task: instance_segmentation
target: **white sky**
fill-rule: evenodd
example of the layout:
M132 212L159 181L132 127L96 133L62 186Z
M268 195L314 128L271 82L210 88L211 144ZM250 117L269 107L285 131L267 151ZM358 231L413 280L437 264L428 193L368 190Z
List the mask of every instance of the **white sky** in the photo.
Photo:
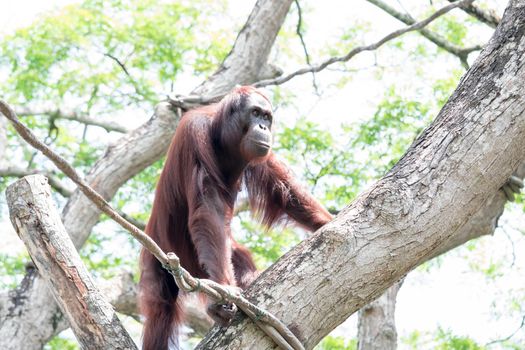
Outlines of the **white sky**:
M416 330L433 332L438 325L459 335L468 335L482 343L511 334L519 325L521 316L501 314L497 320L492 311L492 305L501 305L507 293L525 293L525 262L521 252L525 251L525 239L515 228L520 214L506 216L501 222L505 223L506 234L513 239L513 247L501 230L493 237L485 237L471 260L483 266L505 254L511 254L513 249L516 253L514 264L505 268L506 275L495 284L490 282L480 273L472 273L467 259L456 254L443 260L442 265L427 272L415 271L409 275L399 294L396 317L399 336L406 336L412 331ZM342 90L332 91L319 102L312 96L310 75L291 82L299 96L304 95L304 105L301 112L320 117L328 124L349 118L348 106L352 105L351 118L359 118L376 108L373 102L383 95L385 86L393 82L377 81L367 71L355 74L352 78L358 82ZM363 1L327 0L320 3L302 1L307 12L306 19L309 30L307 45L315 46L336 35L335 29L351 25L350 18L369 20L375 19L375 30L369 42L401 26L397 22L375 10ZM0 35L15 28L29 24L37 14L55 7L74 2L70 0L0 0ZM243 19L254 2L237 0L239 18ZM338 334L355 336L355 316L346 326L339 329ZM365 67L371 56L359 58ZM523 329L517 337L525 340L525 333ZM505 1L499 1L498 8L502 9ZM436 76L442 73L434 66ZM398 0L389 2L395 7ZM408 0L404 3L414 3L414 0ZM12 246L8 245L8 250L12 252ZM325 72L320 74L341 74ZM400 343L400 349L407 348Z

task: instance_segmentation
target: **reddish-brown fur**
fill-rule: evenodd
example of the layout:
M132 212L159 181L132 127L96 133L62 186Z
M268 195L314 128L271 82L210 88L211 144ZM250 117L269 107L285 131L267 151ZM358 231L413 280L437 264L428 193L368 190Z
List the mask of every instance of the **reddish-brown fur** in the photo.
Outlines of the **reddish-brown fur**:
M256 267L248 250L234 241L230 229L233 208L241 182L246 186L252 209L261 219L265 225L270 226L286 215L308 230L316 230L331 219L331 215L309 194L298 185L284 165L276 159L272 152L262 159L244 164L240 160L239 142L243 136L234 113L241 109L250 94L261 94L256 88L242 87L234 90L219 103L187 112L181 119L168 153L165 165L158 183L151 216L145 231L160 245L165 252L173 252L179 256L182 266L195 277L212 279L219 283L233 285L245 288L257 275ZM183 321L181 307L177 301L179 290L173 279L150 253L143 250L141 255L140 306L145 318L143 340L143 350L167 350L170 343L176 344L176 330Z

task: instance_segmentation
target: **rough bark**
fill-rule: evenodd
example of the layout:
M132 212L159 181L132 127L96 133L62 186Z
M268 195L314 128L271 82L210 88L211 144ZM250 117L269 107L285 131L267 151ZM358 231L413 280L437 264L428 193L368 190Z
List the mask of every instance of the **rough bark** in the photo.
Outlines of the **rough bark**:
M402 284L402 280L389 288L377 299L359 310L358 335L358 350L395 350L397 347L397 334L395 320L395 310L397 294Z
M432 258L447 252L473 239L486 235L492 235L498 224L498 220L503 213L505 204L508 200L503 191L499 190L494 196L490 197L478 212L471 217L468 223L463 226L447 240L436 249L433 253ZM513 174L521 179L525 179L525 163L521 163L518 168Z
M525 94L524 38L525 2L511 1L502 21L488 45L462 80L453 95L434 121L416 141L395 167L382 179L359 197L332 221L299 245L261 275L246 293L252 301L273 313L292 328L308 348L312 348L321 339L351 314L376 298L397 280L434 254L443 243L456 235L461 228L502 185L525 158ZM270 349L274 346L253 324L242 318L227 329L214 329L197 348L203 349Z
M6 163L6 159L5 154L7 146L7 133L6 126L7 120L6 122L5 118L0 118L0 168L4 167Z
M133 279L133 274L128 271L124 271L109 280L97 280L96 284L108 302L114 307L117 312L131 317L137 320L140 318L137 302L138 292L138 285ZM200 306L201 301L196 298L186 297L184 307L187 325L192 330L193 334L204 336L213 325L213 320L204 312L204 306ZM65 318L56 319L55 332L59 333L69 327L69 324ZM0 296L0 302L6 299Z
M40 275L51 288L54 298L67 318L79 342L84 349L136 349L135 345L118 318L112 306L104 298L102 294L95 285L65 229L61 221L57 210L51 198L51 192L46 178L41 175L32 175L19 180L8 187L6 192L11 221L18 234L25 244Z
M359 331L358 335L359 341L359 350L380 349L396 349L397 342L395 338L391 341L391 335L395 337L395 309L397 290L401 287L395 284L375 301L369 304L359 311ZM486 235L492 235L496 229L499 217L502 215L507 199L503 191L499 190L496 194L489 199L475 215L452 236L437 248L433 253L432 258L447 252L462 245L470 240ZM522 179L525 177L525 163L522 163L513 175ZM379 339L381 346L377 347L370 339ZM369 312L362 312L366 309Z
M178 120L179 114L171 110L169 104L163 102L157 106L153 117L145 124L123 137L113 145L109 146L105 154L94 166L87 175L88 182L107 199L111 198L122 184L165 154ZM16 289L0 294L0 348L8 350L29 349L40 349L59 330L63 316L45 285L34 269L29 269L23 281ZM256 79L265 65L273 42L281 26L292 0L280 1L258 0L248 20L221 69L214 74L214 78L207 81L198 88L199 93L213 95L227 92L238 83L251 83ZM100 213L88 199L77 190L70 198L62 214L64 224L76 247L80 248L99 219Z

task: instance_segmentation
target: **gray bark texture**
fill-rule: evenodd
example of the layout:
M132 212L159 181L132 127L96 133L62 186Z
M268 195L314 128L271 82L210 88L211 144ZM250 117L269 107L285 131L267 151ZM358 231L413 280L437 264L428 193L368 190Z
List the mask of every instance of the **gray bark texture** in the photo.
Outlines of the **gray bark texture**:
M5 160L4 156L7 145L6 120L5 118L0 118L0 167L3 167Z
M395 322L395 309L397 293L401 286L399 282L389 288L379 298L362 308L359 312L358 328L359 350L372 350L376 349L393 350L397 349L397 344ZM508 200L503 191L499 190L494 196L492 196L470 220L448 239L439 246L433 253L431 257L432 258L447 252L473 239L486 235L492 235L497 227L498 220L504 210L505 204ZM525 163L522 163L514 173L513 175L523 180L525 176Z
M399 281L386 290L381 296L372 302L360 309L358 315L359 319L358 324L358 350L395 350L397 347L397 334L395 320L395 309L397 295L403 281Z
M117 191L124 183L165 154L180 116L180 111L174 111L166 101L156 106L154 116L146 123L123 137L114 144L109 146L106 152L86 175L89 184L107 199L111 199ZM29 269L22 282L16 289L0 293L0 348L5 350L34 349L41 349L45 343L66 326L62 313L56 304L44 281L35 269ZM266 62L275 38L293 1L258 0L248 20L224 63L211 78L198 87L198 92L207 95L216 95L230 91L237 83L252 83L261 74L266 72ZM99 219L100 213L95 207L78 189L69 199L62 213L62 221L74 244L79 249L84 243Z
M247 291L247 296L255 303L273 313L292 329L309 350L350 315L379 296L390 286L422 262L433 256L440 246L455 236L468 221L499 189L525 158L525 56L525 1L511 1L499 26L491 40L462 80L453 95L431 125L419 137L399 162L387 175L359 197L333 220L295 248L262 274ZM241 317L228 329L214 328L197 348L202 349L271 349L275 346L249 321Z
M41 175L32 175L19 180L7 188L6 192L11 221L19 236L23 240L40 275L48 283L56 301L67 318L80 344L83 349L137 349L134 343L118 318L112 306L104 298L102 294L95 285L67 233L63 225L58 212L51 198L51 192L46 178Z

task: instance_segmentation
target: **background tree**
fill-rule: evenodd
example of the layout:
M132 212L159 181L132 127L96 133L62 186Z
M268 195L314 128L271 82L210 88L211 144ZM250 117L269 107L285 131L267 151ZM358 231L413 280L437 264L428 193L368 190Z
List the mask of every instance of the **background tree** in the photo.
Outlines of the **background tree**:
M374 0L367 8L363 2L359 12L350 11L330 33L323 12L335 17L334 7L289 1L257 1L253 10L247 5L199 1L194 2L114 1L88 1L55 11L3 37L0 50L3 98L12 103L27 124L85 174L91 183L117 207L140 222L147 219L154 186L162 164L162 158L180 113L161 102L167 94L188 93L196 85L195 94L209 97L226 91L237 83L251 83L274 77L281 69L288 73L307 63L313 64L329 56L341 56L357 46L368 44L402 26L394 17L408 25L433 13L448 2L423 3L414 1L382 3ZM392 167L415 138L443 106L465 70L489 38L499 17L489 13L488 9L502 9L506 2L478 2L439 18L419 34L414 32L387 42L382 48L330 67L317 74L298 76L280 86L268 86L278 110L277 154L289 161L324 204L338 211ZM514 253L524 242L517 224L523 207L520 203L507 210L515 214L505 218L506 230L491 240L478 241L426 265L415 274L423 277L427 270L437 274L449 264L484 276L489 286L504 286L505 293L494 297L494 319L509 314L501 328L475 341L464 337L470 335L447 324L435 330L403 330L402 346L476 346L511 335L520 324L523 313L523 286L514 282L523 277L523 261ZM95 276L106 279L116 278L124 268L136 271L137 244L102 216L46 160L23 143L10 128L6 128L7 146L0 170L3 185L22 175L39 171L49 175L57 192L55 199L64 207L62 217L67 229ZM40 348L67 325L24 253L7 248L1 265L5 293L0 294L0 342L3 348ZM261 234L262 228L252 223L247 212L240 210L235 223L239 237L252 248L261 267L266 267L305 236L292 228ZM500 200L486 216L490 223L472 224L465 237L492 233L505 199L494 191ZM352 336L340 339L341 330L319 346L325 348L353 347ZM522 331L493 346L505 347L520 346L524 337ZM55 338L46 346L64 348L65 338ZM400 293L406 289L419 290L409 275ZM225 21L224 16L242 12L242 16ZM121 310L136 317L135 309ZM154 109L154 118L147 120Z

